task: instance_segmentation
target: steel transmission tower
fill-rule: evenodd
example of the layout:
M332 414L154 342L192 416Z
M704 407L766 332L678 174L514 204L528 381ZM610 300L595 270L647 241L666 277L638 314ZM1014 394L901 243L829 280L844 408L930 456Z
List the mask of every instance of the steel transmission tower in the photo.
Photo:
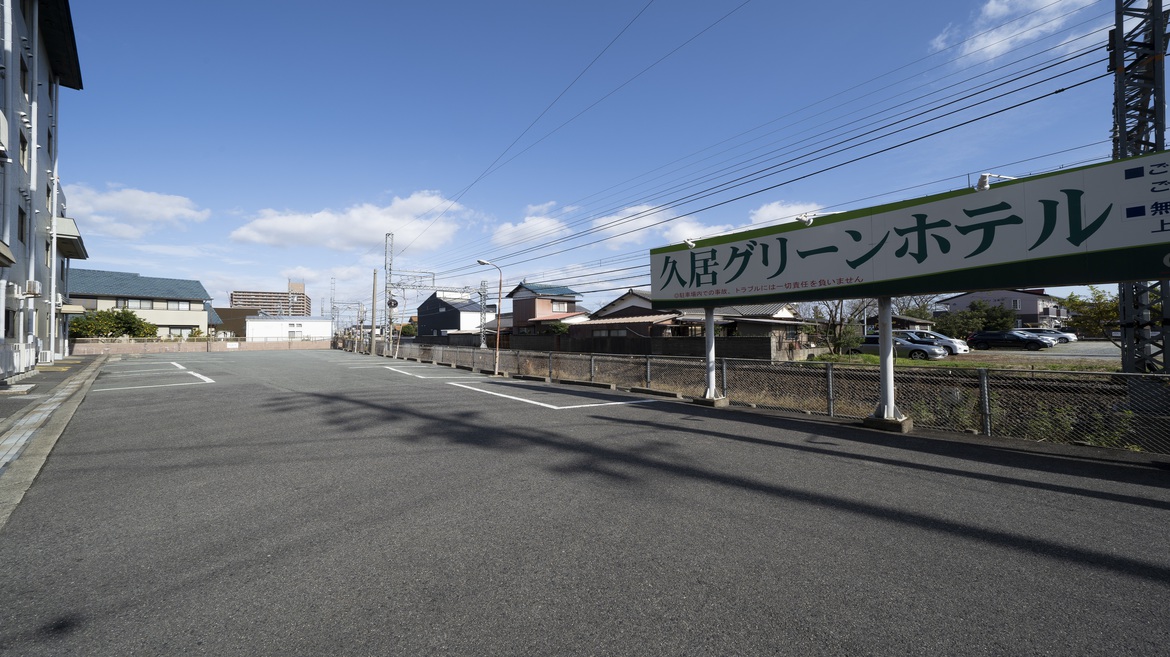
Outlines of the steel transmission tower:
M1109 35L1110 69L1115 75L1113 159L1121 159L1165 150L1166 104L1165 89L1166 17L1160 0L1116 0L1115 26ZM1122 339L1122 366L1124 372L1165 372L1165 347L1170 321L1170 304L1165 302L1170 282L1164 280L1155 282L1120 283L1118 296ZM1160 311L1151 299L1162 299Z

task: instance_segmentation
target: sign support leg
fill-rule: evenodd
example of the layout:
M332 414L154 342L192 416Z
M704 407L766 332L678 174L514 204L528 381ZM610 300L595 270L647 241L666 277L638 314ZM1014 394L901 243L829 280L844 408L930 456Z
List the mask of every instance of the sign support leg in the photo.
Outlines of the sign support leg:
M912 420L897 409L895 401L894 370L895 353L892 329L892 302L890 297L880 297L878 301L879 307L879 337L880 401L873 414L864 420L865 425L880 429L905 433L912 429Z

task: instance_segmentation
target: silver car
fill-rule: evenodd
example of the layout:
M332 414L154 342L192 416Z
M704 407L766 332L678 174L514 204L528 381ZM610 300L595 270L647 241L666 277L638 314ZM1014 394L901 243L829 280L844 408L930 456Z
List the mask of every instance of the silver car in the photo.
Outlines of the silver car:
M941 346L912 343L900 338L894 337L894 348L896 357L918 360L938 360L947 357L947 350ZM861 344L849 351L854 354L866 353L880 356L878 336L866 336Z
M1048 328L1022 328L1018 330L1040 336L1054 339L1059 343L1065 343L1074 342L1078 339L1075 333Z
M933 331L917 329L906 329L904 330L896 330L893 332L896 337L902 337L913 340L925 340L932 341L939 346L943 347L948 353L948 355L963 354L967 354L971 351L968 344L963 340L949 337L945 335Z

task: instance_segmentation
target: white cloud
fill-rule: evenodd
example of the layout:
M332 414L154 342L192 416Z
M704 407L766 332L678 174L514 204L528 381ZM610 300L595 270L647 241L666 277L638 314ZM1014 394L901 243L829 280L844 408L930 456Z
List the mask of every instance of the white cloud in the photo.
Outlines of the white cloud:
M705 224L692 217L683 217L664 225L661 234L663 243L670 244L682 242L687 239L696 239L734 230L738 227L730 224L718 225L711 225Z
M654 210L655 206L641 205L628 208L609 216L593 220L593 226L603 236L608 238L604 244L611 250L623 249L633 245L657 246L669 243L681 242L685 239L695 239L733 230L737 225L731 224L709 224L692 215L678 216L668 210Z
M228 252L222 245L214 244L166 244L144 243L133 243L124 247L143 253L165 256L169 258L188 259L197 259L204 260L210 258L217 258Z
M615 214L595 219L592 223L594 229L607 238L605 245L611 249L619 249L646 242L650 236L660 236L665 229L664 226L675 219L675 215L667 210L654 210L655 206L640 205L627 208Z
M276 246L318 246L340 251L384 245L386 233L394 233L395 250L410 245L413 251L432 251L450 242L474 218L465 207L443 198L438 192L420 191L407 198L395 197L388 207L365 203L339 211L326 209L311 213L269 209L260 210L259 216L231 233L231 238L236 241Z
M138 239L159 229L185 229L188 224L202 222L210 216L210 211L198 209L194 201L185 197L116 186L112 186L103 192L84 184L72 184L64 186L70 216L77 219L85 234L123 239Z
M751 224L766 224L781 223L795 220L798 215L821 210L821 204L797 202L775 201L761 206L750 213Z
M1039 40L1063 30L1070 24L1082 21L1085 17L1075 10L1094 4L1094 0L1067 0L1057 3L1050 0L987 0L972 21L962 30L950 25L932 40L931 47L935 52L958 45L958 54L963 56L974 55L982 59L992 59L1008 52L1023 44Z
M563 221L542 214L526 216L520 223L504 223L498 226L494 232L491 239L492 243L498 246L507 246L520 244L533 239L549 240L566 234L571 231ZM544 206L530 206L529 211L536 210L551 210L551 205Z

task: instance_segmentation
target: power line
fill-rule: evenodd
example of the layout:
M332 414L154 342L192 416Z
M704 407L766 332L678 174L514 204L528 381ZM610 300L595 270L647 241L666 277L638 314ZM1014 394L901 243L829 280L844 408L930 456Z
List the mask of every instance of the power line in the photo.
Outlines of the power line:
M578 239L584 235L592 234L601 230L606 230L614 225L623 223L640 218L643 215L637 214L623 217L609 224L596 227L587 231L575 233L573 235L557 238L523 249L506 254L502 256L495 256L494 259L502 259L531 252L554 245L575 239ZM600 216L604 216L604 211L600 213L595 213L575 221L562 228L567 228L578 225L593 218ZM683 197L682 199L678 199L662 204L656 208L651 208L650 213L652 214L656 211L660 211L664 205L668 207L679 204L680 200L685 200L689 197ZM1059 64L1070 61L1076 57L1066 58L1063 62L1059 61L1052 63L1043 63L1035 66L1043 66L1046 68L1050 68ZM708 188L707 190L703 190L695 193L689 196L701 198L707 195L704 193L709 191L713 188ZM446 275L460 271L464 269L462 266L451 270L440 272L444 275ZM677 183L675 186L676 189L685 184L694 184L694 179L689 183ZM1017 62L1032 58L1037 54L1033 54L1016 61ZM552 231L546 231L543 233L536 233L537 238L543 234L547 235ZM967 82L987 74L985 73L968 79ZM1006 38L1013 38L1023 32L1019 32ZM1007 83L1002 82L998 85L988 87L990 89ZM880 114L883 112L875 112L870 115L872 117ZM952 85L947 88L951 88L962 83L956 83L956 85ZM530 241L534 238L530 237L525 241ZM1083 56L1086 52L1082 52L1079 56ZM911 101L907 101L901 104L904 105ZM812 138L807 138L802 141L807 141ZM787 163L791 163L794 161L790 159ZM1046 49L1046 51L1051 50L1055 47ZM889 109L882 111L888 113ZM730 183L722 183L722 185L727 185ZM963 57L969 56L971 54L969 53ZM961 57L951 61L953 61L963 58ZM927 96L921 96L918 98L923 98ZM1084 38L1084 34L1083 36L1077 38ZM813 158L816 159L824 159L822 158ZM1041 71L1045 69L1037 69ZM738 166L742 168L742 164ZM709 176L706 180L710 180ZM791 151L791 146L788 150ZM993 31L991 29L987 32ZM748 174L750 176L755 174ZM1034 11L1029 13L1035 13ZM994 30L999 28L993 28ZM972 37L973 40L976 37ZM1037 71L1033 71L1033 74ZM986 92L988 89L984 89ZM822 135L826 133L822 133Z

